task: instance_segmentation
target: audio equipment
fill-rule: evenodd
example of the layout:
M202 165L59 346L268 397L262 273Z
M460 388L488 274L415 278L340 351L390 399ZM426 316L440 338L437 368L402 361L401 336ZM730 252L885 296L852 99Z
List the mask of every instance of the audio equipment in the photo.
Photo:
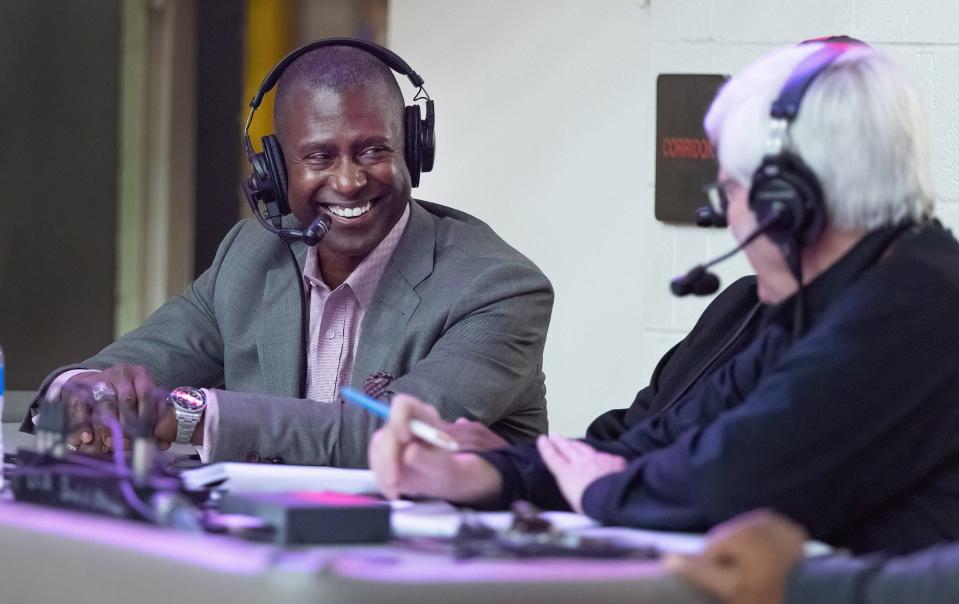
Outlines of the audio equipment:
M725 228L728 224L725 216L721 213L713 209L711 205L706 205L696 209L695 214L695 221L697 226L707 228L711 227L720 228Z
M256 153L248 134L253 117L263 98L277 83L284 72L295 60L314 49L332 46L348 46L360 49L379 59L394 71L407 77L418 90L411 105L404 108L404 156L413 187L418 186L421 173L433 170L435 155L435 116L434 103L424 88L425 81L400 57L390 50L370 42L349 38L329 38L316 41L292 51L273 67L264 79L250 103L250 112L243 131L243 145L252 169L250 176L242 181L242 188L249 205L263 226L287 241L301 240L314 246L330 227L323 229L315 221L306 232L282 228L281 219L291 212L287 197L288 179L282 150L275 134L262 137L263 152ZM425 101L425 119L421 113L419 100ZM267 215L265 220L259 208L261 202ZM318 237L310 237L311 229Z
M770 110L770 130L765 143L765 154L753 177L749 195L750 207L760 222L774 209L778 210L779 218L766 234L773 241L778 244L791 267L799 266L799 250L815 243L821 235L826 223L826 214L821 186L812 170L804 163L801 157L788 148L789 129L798 114L802 98L814 79L819 75L852 45L858 43L826 41L822 48L805 57L792 72Z
M774 209L741 243L728 252L703 264L696 265L685 274L675 278L671 281L670 288L674 295L681 297L691 294L699 296L710 295L718 290L720 283L718 276L706 269L729 258L743 249L759 236L769 231L779 220L778 209Z
M125 432L118 419L102 409L94 408L94 415L109 428L115 447L109 461L70 452L65 447L67 436L79 427L70 423L68 404L57 401L42 401L38 418L36 451L24 447L17 450L17 464L8 477L14 498L18 501L85 511L104 515L162 523L155 507L156 497L179 497L186 494L179 479L163 470L163 461L154 455L153 432L156 414L146 403L136 426L128 426ZM131 427L134 431L135 441L133 459L127 459L120 445ZM196 502L206 499L206 494L195 493Z
M797 316L802 315L802 290L801 249L815 244L826 226L826 214L822 189L814 173L787 145L789 128L798 115L802 98L814 79L851 47L864 45L859 41L845 36L808 40L802 44L822 43L823 47L804 58L793 70L770 109L771 123L763 158L753 176L749 194L750 209L755 213L759 226L733 250L711 261L697 266L671 282L671 290L676 296L713 294L719 287L719 278L705 269L738 252L760 235L765 235L779 247L800 288ZM703 226L713 226L726 219L710 205L697 211L697 223Z

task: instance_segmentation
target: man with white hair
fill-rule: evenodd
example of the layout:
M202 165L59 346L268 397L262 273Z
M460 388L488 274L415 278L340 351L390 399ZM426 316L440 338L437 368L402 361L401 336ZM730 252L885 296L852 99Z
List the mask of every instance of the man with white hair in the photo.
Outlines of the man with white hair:
M369 458L387 495L440 496L462 504L500 506L521 498L545 508L572 508L605 523L697 532L750 509L769 506L799 521L816 538L859 552L889 549L907 552L959 536L959 325L959 243L932 217L933 195L925 120L916 92L897 66L875 48L843 38L815 41L771 53L728 81L713 103L704 123L718 154L720 173L714 196L757 274L757 294L765 306L762 328L749 345L664 410L629 429L614 442L541 437L535 444L479 453L447 454L412 437L406 424L411 416L438 424L435 412L411 397L394 396L392 420L374 438Z

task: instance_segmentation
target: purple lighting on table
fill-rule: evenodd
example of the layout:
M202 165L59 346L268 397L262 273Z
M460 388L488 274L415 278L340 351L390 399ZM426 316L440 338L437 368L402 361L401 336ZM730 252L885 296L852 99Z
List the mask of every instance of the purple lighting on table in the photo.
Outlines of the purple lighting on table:
M216 572L245 575L257 575L266 572L275 565L276 548L269 545L247 543L226 537L180 533L131 521L123 521L23 504L0 504L0 525L55 535L60 538L71 539L90 545L102 545L174 560L193 566L205 567Z

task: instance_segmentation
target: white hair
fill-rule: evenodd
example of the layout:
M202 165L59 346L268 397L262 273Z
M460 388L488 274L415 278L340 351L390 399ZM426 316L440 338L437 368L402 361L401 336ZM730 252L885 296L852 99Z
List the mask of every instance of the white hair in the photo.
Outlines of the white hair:
M918 221L933 214L934 188L931 174L927 122L917 92L902 70L878 50L865 45L847 50L812 81L801 102L799 113L790 127L786 147L800 157L819 179L830 224L838 230L870 230L910 219ZM705 116L704 127L717 152L721 168L747 188L763 157L764 145L770 129L770 108L794 68L805 57L823 47L820 42L779 49L748 66L723 86Z

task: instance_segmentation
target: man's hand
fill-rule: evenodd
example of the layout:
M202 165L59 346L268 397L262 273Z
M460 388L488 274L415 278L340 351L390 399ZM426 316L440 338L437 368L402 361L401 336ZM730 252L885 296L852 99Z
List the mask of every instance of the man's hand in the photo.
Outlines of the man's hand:
M156 444L158 448L164 451L168 449L176 438L177 426L177 422L175 414L171 406L165 402L165 400L163 404L157 407L158 415L153 435ZM202 431L199 423L196 431Z
M440 428L454 439L462 450L483 451L506 447L510 444L482 423L464 418L458 418L452 423L443 422Z
M706 549L698 556L671 555L664 560L666 567L682 576L693 584L731 604L781 604L784 600L785 586L789 571L803 557L803 544L809 536L803 528L791 521L770 511L760 510L747 513L717 526L709 533Z
M499 474L487 463L474 455L466 453L454 454L417 439L409 430L409 421L414 418L441 429L449 425L441 420L435 408L408 395L398 394L392 398L389 421L372 437L368 457L379 487L386 497L396 499L403 495L439 497L462 503L475 502L498 492L501 487Z
M543 435L538 438L537 446L543 460L554 476L561 491L573 510L582 514L582 498L586 488L596 480L604 476L622 471L627 465L624 458L596 450L584 442L568 439L558 436L551 437Z
M138 417L146 402L146 397L156 386L153 377L145 367L122 364L117 364L103 371L78 374L65 383L60 393L60 401L66 404L70 430L67 442L85 453L103 453L111 451L114 446L123 446L126 450L130 445L129 438L124 437L122 443L114 443L109 423L105 416L114 418L123 426L129 428L136 426Z

